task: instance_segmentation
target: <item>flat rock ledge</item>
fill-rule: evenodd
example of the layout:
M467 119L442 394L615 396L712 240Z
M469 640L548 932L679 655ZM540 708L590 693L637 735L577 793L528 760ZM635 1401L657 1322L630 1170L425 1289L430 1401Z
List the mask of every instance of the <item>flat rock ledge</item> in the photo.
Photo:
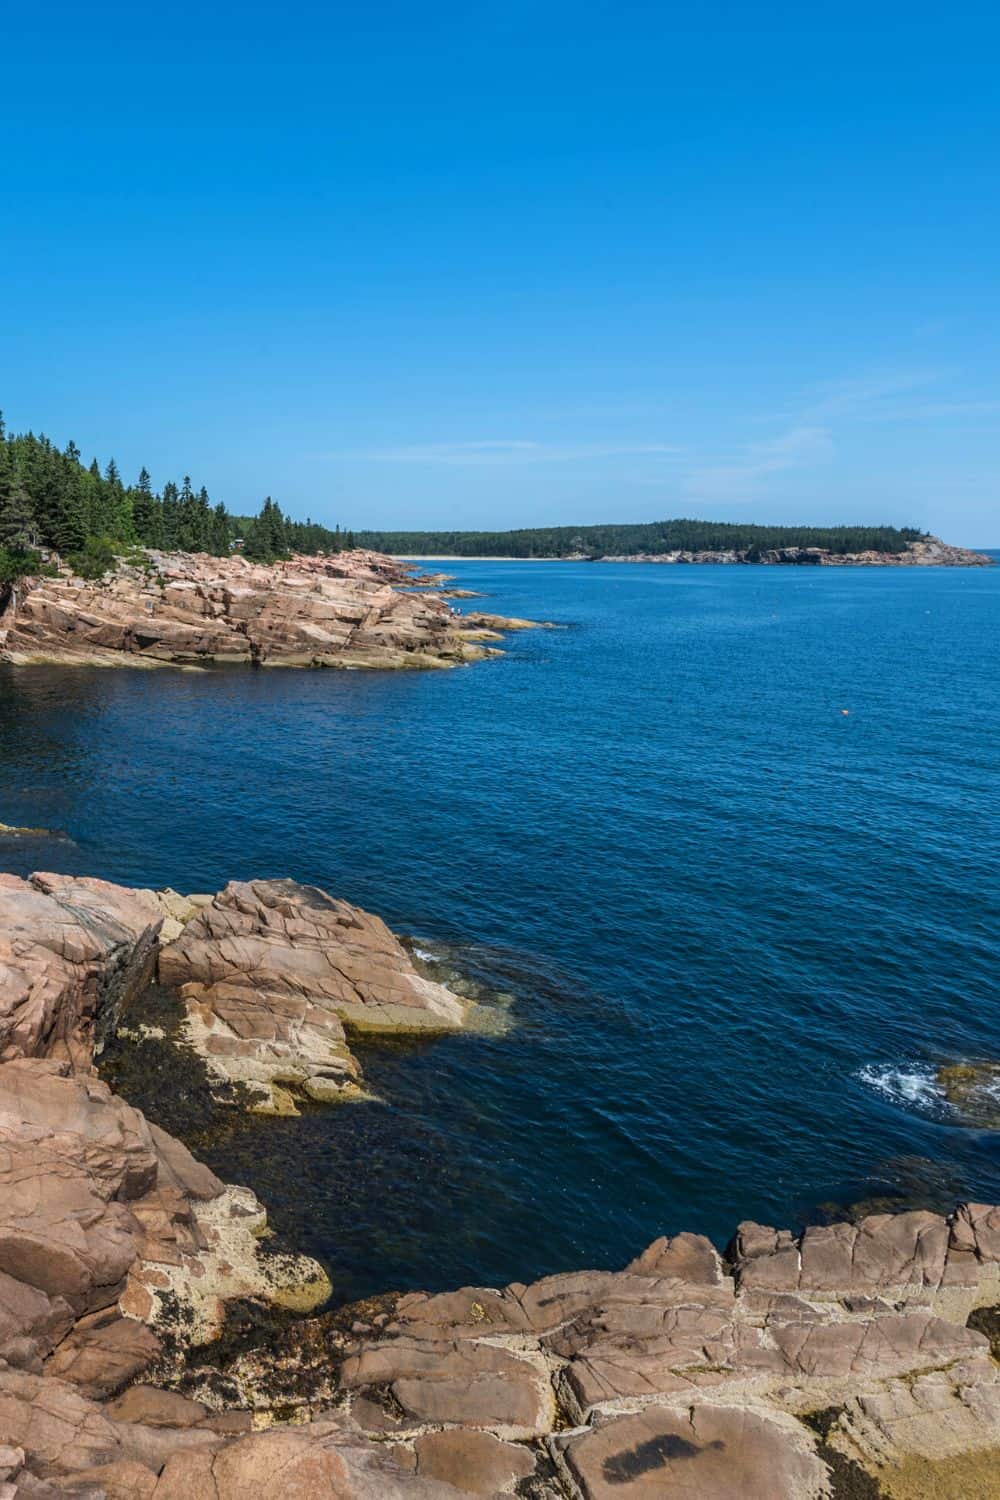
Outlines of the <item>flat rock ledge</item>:
M298 557L271 565L254 564L239 555L227 558L148 551L142 566L124 564L100 581L88 582L63 569L58 576L24 579L0 595L0 660L16 664L188 666L228 663L268 666L395 669L451 667L497 654L494 644L507 629L529 627L533 622L458 616L439 594L413 591L411 570L394 559L363 551L327 557Z
M990 1500L1000 1494L1000 1207L963 1203L947 1218L919 1210L792 1232L741 1223L724 1254L695 1233L660 1238L621 1271L577 1271L533 1283L385 1296L317 1315L330 1284L315 1261L267 1251L264 1210L247 1189L229 1186L94 1076L93 1053L110 1026L127 1028L133 1001L154 974L178 986L212 1057L264 1089L284 1089L283 1070L302 1065L293 1089L314 1077L357 1078L344 1054L344 1025L448 1029L465 1021L458 998L422 979L384 924L319 892L281 881L236 883L211 898L127 890L98 881L39 874L27 882L0 876L0 1500L244 1500L247 1495L344 1500L441 1500L518 1495L524 1500L932 1500ZM213 1343L233 1298L288 1308L256 1346Z

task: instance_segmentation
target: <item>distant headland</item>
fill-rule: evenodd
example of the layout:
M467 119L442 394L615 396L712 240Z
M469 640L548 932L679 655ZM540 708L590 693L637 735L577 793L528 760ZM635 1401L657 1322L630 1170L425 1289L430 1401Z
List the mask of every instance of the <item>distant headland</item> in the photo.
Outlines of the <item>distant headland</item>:
M852 526L824 527L770 526L678 519L644 523L535 528L506 531L359 531L358 545L387 554L410 558L461 559L459 558L719 564L889 565L990 566L994 560L983 552L957 547L918 529L887 526Z

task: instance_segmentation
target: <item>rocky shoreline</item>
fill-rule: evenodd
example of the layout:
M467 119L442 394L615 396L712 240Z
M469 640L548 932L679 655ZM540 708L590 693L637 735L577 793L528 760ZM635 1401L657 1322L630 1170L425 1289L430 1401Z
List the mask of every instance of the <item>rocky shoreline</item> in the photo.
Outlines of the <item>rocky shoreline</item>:
M442 576L413 577L413 569L393 559L362 551L325 557L298 557L268 565L254 564L239 555L228 557L147 551L138 562L122 562L117 571L91 583L60 567L57 575L21 579L0 596L0 660L17 665L40 664L107 666L204 666L212 664L359 669L447 668L499 654L496 645L506 630L532 628L535 622L454 612L439 592L414 590L443 582Z
M331 1283L315 1260L268 1245L265 1212L249 1189L228 1185L98 1078L94 1062L112 1036L128 1048L149 986L159 982L176 998L188 1048L230 1106L282 1112L310 1100L345 1108L365 1083L349 1045L352 1032L442 1032L476 1025L475 1005L421 975L406 949L377 918L292 881L241 881L210 897L126 889L95 880L38 873L29 880L0 875L0 1497L4 1500L234 1500L248 1493L364 1500L447 1500L469 1495L556 1500L644 1500L650 1496L807 1500L825 1497L992 1497L1000 1491L1000 1208L965 1203L947 1218L919 1210L806 1229L801 1235L745 1222L722 1256L706 1238L685 1232L657 1240L621 1271L576 1271L526 1284L383 1296L323 1313Z
M636 554L601 557L602 562L637 562L667 564L778 565L913 567L918 566L978 567L994 565L994 559L985 553L948 544L938 538L929 536L912 542L901 552L868 551L851 553L835 553L820 547L789 547L758 550L688 551L679 550L660 554Z

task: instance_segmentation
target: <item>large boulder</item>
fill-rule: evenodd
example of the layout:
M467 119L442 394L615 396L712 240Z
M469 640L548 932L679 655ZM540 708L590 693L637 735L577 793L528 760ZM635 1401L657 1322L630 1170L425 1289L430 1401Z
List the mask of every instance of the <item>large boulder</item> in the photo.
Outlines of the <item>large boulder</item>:
M967 1312L987 1301L1000 1299L1000 1217L995 1209L981 1205L963 1205L950 1220L925 1211L871 1215L857 1222L807 1227L799 1237L749 1222L741 1224L728 1249L740 1290L746 1294L802 1293L816 1302L878 1296L886 1300L915 1301L939 1311Z

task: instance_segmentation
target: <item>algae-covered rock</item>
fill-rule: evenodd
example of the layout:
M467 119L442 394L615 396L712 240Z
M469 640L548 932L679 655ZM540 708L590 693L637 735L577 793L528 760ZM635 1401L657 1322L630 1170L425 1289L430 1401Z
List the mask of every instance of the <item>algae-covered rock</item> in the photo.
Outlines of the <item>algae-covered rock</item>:
M1000 1063L989 1061L971 1061L941 1066L937 1073L937 1083L944 1096L967 1124L986 1129L1000 1129Z

